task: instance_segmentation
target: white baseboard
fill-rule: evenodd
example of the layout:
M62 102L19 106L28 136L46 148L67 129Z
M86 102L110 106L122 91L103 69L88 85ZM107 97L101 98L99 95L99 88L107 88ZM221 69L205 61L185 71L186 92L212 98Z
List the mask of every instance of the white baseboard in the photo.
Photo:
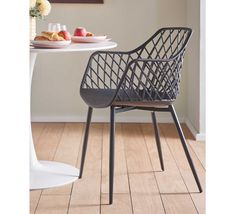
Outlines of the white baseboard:
M82 116L32 116L31 121L34 122L86 122L86 115ZM116 118L116 122L129 123L151 123L151 117L142 116L140 117L128 116L124 116L118 115ZM188 119L183 117L179 117L179 121L182 123L186 123L186 124L193 135L197 141L205 141L205 133L198 133L191 123ZM172 117L167 115L158 115L157 120L161 123L173 123ZM92 122L97 122L101 123L105 122L109 122L109 121L108 117L98 116L93 115L95 116L92 117Z
M32 116L31 119L32 122L86 122L86 115L84 116ZM151 117L141 116L142 117L126 116L117 115L116 120L116 122L129 123L151 123ZM173 123L172 117L170 116L160 115L157 117L157 121L161 123ZM109 118L107 117L99 116L95 116L95 114L92 118L92 122L97 122L101 123L105 122L109 122ZM182 122L184 122L184 118L183 117L179 117L179 121Z
M205 137L205 133L198 133L192 124L189 119L186 118L185 121L186 124L189 129L197 141L205 141L206 135Z

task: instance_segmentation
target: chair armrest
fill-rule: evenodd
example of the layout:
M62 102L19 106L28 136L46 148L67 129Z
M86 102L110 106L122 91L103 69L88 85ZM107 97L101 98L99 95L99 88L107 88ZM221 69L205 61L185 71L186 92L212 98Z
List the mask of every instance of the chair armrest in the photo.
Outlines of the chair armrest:
M179 90L180 71L182 66L183 54L176 57L168 59L143 59L141 58L135 59L129 62L117 88L116 95L113 101L143 101L166 100L170 101L174 100L178 94Z

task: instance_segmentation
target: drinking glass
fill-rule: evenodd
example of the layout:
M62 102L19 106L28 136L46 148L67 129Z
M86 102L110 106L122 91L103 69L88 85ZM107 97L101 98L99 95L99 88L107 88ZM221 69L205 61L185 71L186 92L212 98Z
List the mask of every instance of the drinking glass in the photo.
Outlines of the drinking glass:
M61 24L60 23L56 23L55 32L57 32L61 31Z
M66 25L61 25L61 30L66 31L67 31L67 29Z
M49 23L48 26L48 31L51 32L57 32L61 31L61 24L59 23Z

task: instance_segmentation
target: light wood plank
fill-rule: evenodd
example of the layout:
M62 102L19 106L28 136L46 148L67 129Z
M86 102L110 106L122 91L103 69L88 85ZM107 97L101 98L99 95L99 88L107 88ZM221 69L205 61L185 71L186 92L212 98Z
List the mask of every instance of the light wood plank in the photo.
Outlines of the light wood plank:
M36 150L37 156L39 160L53 160L56 150L61 138L65 124L63 123L48 123L44 129L40 137L36 146Z
M142 134L141 129L139 124L122 124L122 132L124 141L124 145L126 156L128 171L129 173L140 172L148 172L153 170L151 164L146 145Z
M182 124L182 128L184 132L187 139L188 144L191 146L192 150L193 150L200 161L204 168L205 170L205 158L206 146L205 142L196 141L193 136L192 134L186 125L187 124Z
M197 193L192 193L190 194L193 202L194 202L194 204L198 212L198 213L203 214L207 213L206 212L206 206L205 202L206 200L205 196L205 192L204 192L199 194ZM204 186L204 191L205 191L205 187Z
M139 174L131 174L129 175L130 183L131 193L133 208L135 214L144 214L142 213L154 214L159 213L157 214L165 213L164 210L159 191L155 180L154 173L141 173Z
M32 134L33 138L34 145L36 145L40 136L42 133L45 127L46 127L46 123L31 123Z
M115 156L114 177L114 193L129 193L128 178L127 173L127 169L125 155L123 141L122 135L121 124L117 124L116 126L115 145ZM109 183L109 125L105 123L104 127L103 138L103 144L102 163L102 193L108 193Z
M114 194L114 200L112 205L109 205L108 202L109 198L108 194L102 194L102 199L101 214L132 214L132 209L131 205L130 196L129 194Z
M192 135L188 128L184 125L183 124L183 128L188 144L190 145L189 148L192 154L193 161L194 160L199 159L201 166L200 165L198 161L195 163L195 167L200 169L202 169L198 171L198 175L204 191L202 191L204 192L199 194L197 193L191 193L191 196L194 203L197 209L200 214L204 214L205 212L205 188L206 190L205 183L205 142L201 142L193 140Z
M205 154L206 149L205 148L205 142L195 141L189 140L188 142L191 147L197 156L201 163L205 170L206 167Z
M36 212L36 214L66 214L68 209L69 200L69 196L67 195L42 195L37 209Z
M78 205L72 204L69 209L69 210L68 214L99 214L100 212L100 205L87 205L89 206Z
M168 194L170 195L162 195L162 197L164 205L166 212L166 214L192 214L197 213L197 212L192 201L189 194L176 194L172 195Z
M75 182L72 190L71 201L71 205L92 206L96 206L100 205L100 181L101 183L100 173L94 173L93 175L85 176L81 179Z
M58 145L54 159L54 161L56 161L68 164L74 166L76 166L78 159L78 155L82 137L84 125L80 123L66 123L65 126L59 145ZM71 184L60 187L48 189L43 191L43 194L70 194L71 192L72 184Z
M91 124L90 136L89 137L87 152L83 175L82 179L80 179L74 183L74 186L72 191L71 200L71 206L76 208L86 206L100 206L101 174L101 160L102 160L101 156L102 146L103 124ZM94 209L94 213L96 213L96 209Z
M66 123L63 133L62 137L61 138L60 143L57 149L54 160L56 161L60 161L67 164L74 166L76 166L77 163L79 150L82 139L83 131L84 127L85 126L80 123Z
M181 175L178 169L174 159L171 154L167 145L164 137L162 133L160 134L160 138L162 149L164 163L165 169L163 172L158 170L160 170L160 163L158 155L157 148L154 136L154 131L151 124L142 124L141 126L143 133L147 146L150 156L153 167L156 172L155 171L155 176L156 176L160 193L176 193L187 192L187 189L184 183ZM159 124L160 128L161 124Z
M43 191L39 190L36 190L38 191L30 191L30 214L36 213L35 212L39 201L40 195L41 197L41 192Z
M44 195L70 195L71 193L73 184L71 184L73 183L62 186L56 187L45 189L42 191L43 196Z
M153 126L152 124L140 124L140 125L144 140L145 140L147 148L150 158L152 165L154 171L161 171L161 169L159 157L157 149L157 147L155 139L155 135L154 131ZM161 138L161 144L163 144L162 141L162 136L160 136ZM165 158L165 154L163 154L164 159Z

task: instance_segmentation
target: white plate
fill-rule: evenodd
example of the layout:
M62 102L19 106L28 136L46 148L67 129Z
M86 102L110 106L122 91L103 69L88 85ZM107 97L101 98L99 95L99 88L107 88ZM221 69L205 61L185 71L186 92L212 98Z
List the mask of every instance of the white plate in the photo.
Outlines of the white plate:
M69 46L71 44L71 40L61 41L52 41L36 40L31 40L31 42L34 47L43 48L63 48Z
M107 39L107 36L91 36L85 37L77 36L73 36L71 37L73 42L88 43L94 43L106 41L111 39Z

